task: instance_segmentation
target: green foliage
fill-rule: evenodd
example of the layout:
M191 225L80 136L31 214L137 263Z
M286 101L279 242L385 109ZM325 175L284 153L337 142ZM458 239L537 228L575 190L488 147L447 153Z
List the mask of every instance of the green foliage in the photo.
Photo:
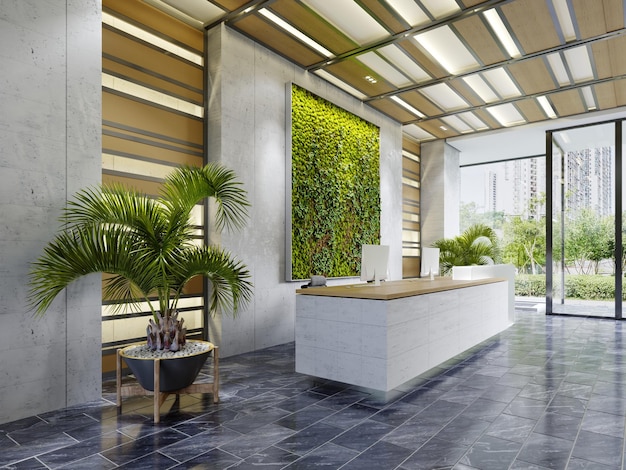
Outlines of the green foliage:
M613 257L612 247L614 247L614 222L613 217L602 217L587 209L581 211L574 219L565 223L565 254L567 265L573 265L577 273L584 274L597 273L599 262Z
M476 202L471 202L467 203L461 203L460 208L460 227L462 231L471 226L479 224L489 226L495 229L502 229L505 223L506 219L504 212L500 211L486 212L487 213L479 212Z
M545 265L546 242L545 241L545 219L524 219L516 215L510 219L504 227L504 243L503 258L504 262L513 264L520 272L538 274L543 269L540 267Z
M546 297L546 279L544 275L539 275L517 274L515 277L515 296L536 297Z
M209 164L202 168L186 167L178 168L166 179L161 196L156 199L118 185L81 190L67 205L61 221L65 228L45 247L44 253L33 265L30 275L29 301L36 313L43 315L53 301L70 283L86 274L98 272L111 274L104 287L104 297L118 301L118 309L138 307L140 302L147 301L158 324L157 310L164 314L175 309L184 288L190 280L199 275L206 276L211 283L210 306L211 313L217 308L231 309L234 314L239 306L250 299L252 291L247 267L218 246L197 246L194 226L190 218L192 209L206 198L213 198L217 204L216 227L221 228L239 228L246 222L248 205L246 193L232 171L215 164ZM155 297L158 304L156 308L152 304Z
M307 279L313 274L331 277L354 276L360 272L360 252L362 244L377 244L380 240L380 184L379 161L379 128L303 89L294 85L292 93L292 279Z
M448 275L451 271L453 266L463 266L495 264L501 262L501 253L498 238L496 232L490 227L480 224L476 224L466 229L462 234L450 239L440 239L434 242L432 246L440 249L440 267L443 275Z
M615 279L613 276L591 275L569 275L565 277L565 297L571 299L598 300L613 300L615 295ZM515 281L515 295L519 296L542 297L546 297L546 280L544 275L533 275L517 274ZM559 280L555 279L556 284L555 291L560 291ZM623 300L626 300L626 291L623 296Z
M615 295L615 278L611 276L587 275L568 275L565 279L565 294L566 298L571 298L593 300L613 300Z

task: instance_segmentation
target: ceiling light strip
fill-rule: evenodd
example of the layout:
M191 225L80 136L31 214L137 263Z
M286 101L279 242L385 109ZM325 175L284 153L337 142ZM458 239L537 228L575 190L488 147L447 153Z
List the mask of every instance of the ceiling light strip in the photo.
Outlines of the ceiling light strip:
M424 119L418 119L405 123L408 124L416 124L436 119L440 119L445 116L454 115L465 112L480 110L485 110L493 105L480 105L476 106L472 106L462 110L448 113L433 114ZM528 99L537 98L540 96L550 96L543 93L529 94L524 96L500 100L499 104L515 103L519 101L523 101ZM598 85L604 83L609 83L621 80L626 80L626 74L608 77L600 79L594 80L591 85ZM586 87L590 87L590 83L581 83L562 87L554 91L554 93L559 93L572 90L577 90ZM394 94L386 97L391 99Z
M396 96L392 96L391 99L408 111L413 114L420 117L421 118L425 118L426 116L418 110L403 100Z
M334 57L334 54L315 41L268 10L264 8L258 11L259 13L279 27L310 47L328 58Z
M410 36L433 30L445 25L449 25L458 20L468 17L474 16L497 5L504 5L512 2L516 0L489 0L481 4L461 10L459 13L453 14L428 23L424 25L419 25L407 30L392 35L384 39L346 52L335 56L332 60L326 61L321 61L306 68L307 71L314 71L324 67L353 57L360 54L378 49L385 46L394 44Z
M626 27L619 30L603 34L582 40L532 53L528 54L516 59L510 59L501 61L481 68L480 73L505 66L519 63L541 57L547 56L555 52L558 52L584 45L591 44L623 36L626 36ZM370 101L383 98L389 98L390 96L416 90L439 83L444 83L457 78L462 78L479 72L474 70L449 77L435 79L402 88L370 97L367 101Z
M484 17L486 18L488 23L496 35L498 39L507 51L511 58L517 58L522 56L522 55L513 38L509 32L497 10L494 8L483 12Z
M545 95L543 95L536 98L544 112L549 118L554 119L557 117L556 113Z

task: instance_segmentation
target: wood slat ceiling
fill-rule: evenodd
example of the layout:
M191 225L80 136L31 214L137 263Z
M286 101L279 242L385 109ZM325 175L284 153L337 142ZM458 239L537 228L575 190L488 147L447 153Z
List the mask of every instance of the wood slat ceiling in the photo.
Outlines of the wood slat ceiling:
M422 2L416 2L412 12L397 10L386 0L190 0L179 2L171 0L143 0L158 7L161 2L165 11L176 8L194 24L209 28L221 23L243 34L312 73L326 72L350 94L357 90L358 98L404 125L405 133L419 141L444 138L523 124L516 122L500 122L488 111L490 107L510 102L527 123L548 120L549 113L541 107L537 99L545 95L557 118L625 106L626 55L625 0L568 0L563 11L554 0L456 0L457 9L453 11L428 11ZM419 90L432 85L443 85L448 99L457 95L468 104L461 107L451 104L447 110L445 95L435 104ZM448 49L435 50L415 37L432 34L439 38L442 33L454 34L459 42ZM267 13L279 18L332 53L328 58L269 19ZM499 16L519 52L511 52L492 27L485 13L491 10ZM458 130L445 123L444 117L458 116L473 128ZM466 53L464 66L458 69L450 65L462 49ZM356 38L369 29L377 40L364 44ZM372 22L358 21L352 8L359 8ZM204 10L222 11L208 21ZM392 98L403 100L409 108L402 106ZM587 104L583 91L594 100ZM479 125L467 116L480 120L485 125ZM366 76L373 77L376 83L366 80Z

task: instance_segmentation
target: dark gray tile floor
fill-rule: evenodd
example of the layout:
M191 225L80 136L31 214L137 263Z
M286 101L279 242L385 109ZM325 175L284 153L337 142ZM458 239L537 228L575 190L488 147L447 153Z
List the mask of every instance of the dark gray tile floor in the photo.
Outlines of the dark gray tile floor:
M516 324L510 329L397 390L384 395L294 373L294 344L288 344L221 360L221 403L214 405L210 395L191 395L168 399L162 408L162 423L153 425L150 397L125 398L121 414L115 406L114 383L104 383L103 400L0 425L0 467L15 469L69 468L74 469L320 469L497 469L623 469L626 410L626 343L622 322L592 318L573 318L518 311ZM209 380L209 368L201 376Z

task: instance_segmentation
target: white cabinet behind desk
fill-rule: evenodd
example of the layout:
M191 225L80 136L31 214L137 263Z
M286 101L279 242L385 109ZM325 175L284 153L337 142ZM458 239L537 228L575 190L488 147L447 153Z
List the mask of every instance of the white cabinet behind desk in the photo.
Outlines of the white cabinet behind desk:
M298 294L296 301L296 371L302 373L383 391L388 391L470 348L509 327L507 282L500 279L480 284L386 300L353 297L374 288L367 287L361 290L355 286L349 298L332 295ZM458 285L468 285L457 280Z

